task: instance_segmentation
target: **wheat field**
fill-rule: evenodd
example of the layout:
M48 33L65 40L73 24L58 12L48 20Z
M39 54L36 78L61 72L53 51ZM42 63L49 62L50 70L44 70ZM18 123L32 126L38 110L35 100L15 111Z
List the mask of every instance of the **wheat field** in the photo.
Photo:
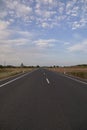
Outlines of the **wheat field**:
M29 72L27 71L32 71L33 68L23 68L19 67L17 68L0 68L0 79L6 78L12 76L22 73Z

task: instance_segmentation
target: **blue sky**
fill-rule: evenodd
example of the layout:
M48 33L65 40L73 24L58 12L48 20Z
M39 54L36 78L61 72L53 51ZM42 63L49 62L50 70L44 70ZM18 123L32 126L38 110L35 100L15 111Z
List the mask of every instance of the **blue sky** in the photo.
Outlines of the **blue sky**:
M87 0L0 0L0 64L4 64L4 63L12 65L20 65L22 61L25 65L57 65L70 65L83 64L87 64Z

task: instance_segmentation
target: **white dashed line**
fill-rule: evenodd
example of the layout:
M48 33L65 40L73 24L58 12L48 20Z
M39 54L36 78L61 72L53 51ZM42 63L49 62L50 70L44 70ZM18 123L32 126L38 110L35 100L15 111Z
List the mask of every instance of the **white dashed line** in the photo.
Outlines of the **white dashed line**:
M47 83L50 84L50 80L49 82L48 78L46 78Z

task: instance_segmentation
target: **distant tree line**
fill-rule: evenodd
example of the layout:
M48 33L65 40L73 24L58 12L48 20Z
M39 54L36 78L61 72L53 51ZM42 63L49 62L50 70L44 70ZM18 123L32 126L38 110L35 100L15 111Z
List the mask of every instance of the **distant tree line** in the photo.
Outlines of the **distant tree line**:
M0 68L15 68L15 66L9 65L5 65L7 66L0 65Z
M20 66L7 65L3 66L5 65L0 65L0 68L21 68L19 67L24 68L40 68L40 66L39 65L33 66L27 66L22 63L21 64ZM44 68L58 68L62 66L54 65L52 66L41 66ZM67 67L87 67L87 64L80 64L82 65L69 66ZM66 67L68 66L63 66Z
M33 66L27 66L22 63L21 64L20 66L7 65L5 67L4 65L0 65L0 68L39 68L40 66L39 65Z
M87 64L82 64L80 65L76 65L79 67L87 67Z

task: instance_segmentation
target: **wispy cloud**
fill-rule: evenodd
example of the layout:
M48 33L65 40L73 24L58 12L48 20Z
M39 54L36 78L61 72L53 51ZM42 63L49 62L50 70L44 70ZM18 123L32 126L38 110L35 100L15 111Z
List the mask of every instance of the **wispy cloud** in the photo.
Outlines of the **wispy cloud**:
M45 40L43 39L39 39L41 40L37 40L33 42L39 47L44 48L53 47L57 41L56 39L49 39Z
M3 39L5 39L9 37L11 33L9 29L8 28L8 27L10 23L8 21L4 21L0 20L0 40ZM1 43L1 42L0 41L0 43Z
M0 20L0 30L3 30L7 28L10 23L8 21L4 21Z
M83 42L72 45L69 47L68 48L69 51L72 52L86 52L87 54L87 40L83 41Z

